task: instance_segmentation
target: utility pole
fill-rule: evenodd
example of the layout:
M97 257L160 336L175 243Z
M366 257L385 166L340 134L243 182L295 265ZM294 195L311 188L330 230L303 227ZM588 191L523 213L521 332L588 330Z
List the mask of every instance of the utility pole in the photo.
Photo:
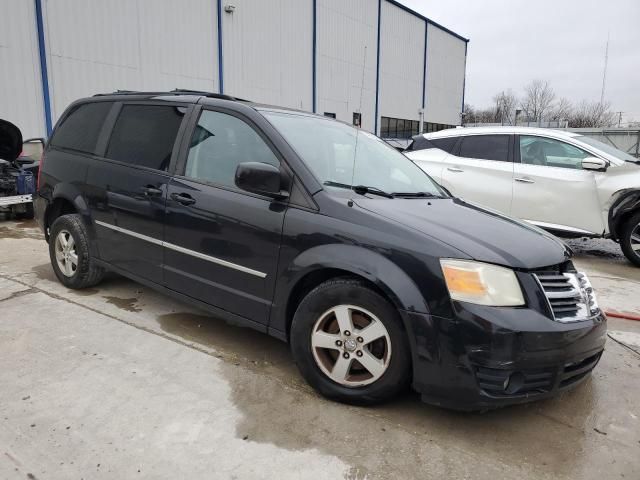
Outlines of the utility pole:
M609 31L608 33L605 52L605 58L603 76L601 94L600 100L600 104L603 105L604 101L605 88L606 82L606 77L608 61L609 38Z
M621 124L622 114L625 112L620 111L615 113L618 113L618 128L620 128Z

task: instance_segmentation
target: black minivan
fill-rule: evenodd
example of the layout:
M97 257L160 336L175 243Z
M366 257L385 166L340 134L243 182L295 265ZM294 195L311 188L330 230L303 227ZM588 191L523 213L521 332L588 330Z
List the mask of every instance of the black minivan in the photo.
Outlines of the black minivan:
M180 90L169 92L119 92L75 101L61 117L46 148L41 165L35 213L48 241L52 265L59 280L70 289L97 285L105 271L113 271L201 307L234 324L252 327L290 343L293 356L304 378L323 395L343 402L370 404L389 399L411 383L426 402L458 409L482 409L548 397L583 380L597 364L605 344L606 322L587 277L573 268L570 250L556 238L536 228L453 197L404 156L370 133L328 118L289 109L256 104L222 95Z

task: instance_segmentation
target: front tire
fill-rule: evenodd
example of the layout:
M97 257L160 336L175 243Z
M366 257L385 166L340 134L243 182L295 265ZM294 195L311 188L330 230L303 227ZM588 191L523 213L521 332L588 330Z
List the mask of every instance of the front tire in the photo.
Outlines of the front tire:
M638 212L625 222L620 235L620 244L623 252L627 259L640 268L640 212Z
M362 281L356 279L340 278L323 283L310 292L301 302L295 313L291 329L291 347L294 359L303 376L309 384L325 397L349 404L370 405L388 400L407 387L411 374L411 357L407 336L396 308Z
M52 267L59 281L68 288L81 289L90 287L100 282L104 275L104 270L96 264L90 254L89 243L89 236L81 216L77 214L71 214L58 217L50 228L49 250Z

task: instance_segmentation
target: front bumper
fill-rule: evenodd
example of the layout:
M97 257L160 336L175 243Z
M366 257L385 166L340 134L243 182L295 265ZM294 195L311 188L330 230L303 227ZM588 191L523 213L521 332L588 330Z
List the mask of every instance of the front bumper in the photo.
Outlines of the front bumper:
M488 307L455 302L455 318L445 318L412 312L403 312L412 335L414 367L413 385L426 403L459 410L479 410L521 403L551 397L576 385L586 378L598 362L603 351L606 337L606 317L600 313L587 320L570 323L557 322L532 309Z

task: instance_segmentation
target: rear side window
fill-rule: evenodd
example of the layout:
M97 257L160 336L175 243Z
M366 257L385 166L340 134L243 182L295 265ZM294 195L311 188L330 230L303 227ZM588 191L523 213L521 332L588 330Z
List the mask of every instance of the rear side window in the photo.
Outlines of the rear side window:
M96 102L79 105L69 115L64 118L61 124L57 126L51 141L51 146L69 149L91 154L95 154L98 140L104 121L114 102Z
M475 135L462 137L459 157L500 161L508 161L509 141L509 135Z
M138 166L146 167L158 170L166 171L169 165L178 130L184 115L179 107L173 106L139 105L124 105L115 124L109 143L106 155L107 158Z

